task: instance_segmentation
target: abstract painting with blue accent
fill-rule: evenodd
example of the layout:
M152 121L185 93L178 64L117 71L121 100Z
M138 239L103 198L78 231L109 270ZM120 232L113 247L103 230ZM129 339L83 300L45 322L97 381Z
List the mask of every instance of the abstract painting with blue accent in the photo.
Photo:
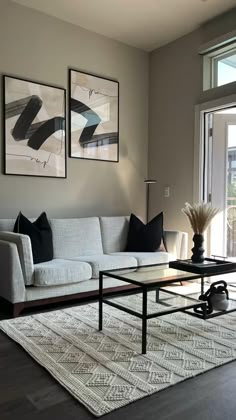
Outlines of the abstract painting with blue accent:
M119 119L118 115L119 107L119 82L70 69L69 72L69 79L70 95L69 104L70 108L69 113L70 121L69 125L70 143L70 157L88 159L119 162Z

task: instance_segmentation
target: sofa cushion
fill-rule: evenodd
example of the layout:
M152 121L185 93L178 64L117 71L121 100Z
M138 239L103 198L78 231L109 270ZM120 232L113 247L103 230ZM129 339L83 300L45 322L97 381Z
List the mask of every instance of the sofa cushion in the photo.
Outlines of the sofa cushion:
M90 265L85 262L77 261L72 261L60 259L55 259L48 262L41 263L34 265L34 286L50 286L68 284L80 282L90 279L92 275L92 270Z
M137 260L131 256L125 255L96 255L92 256L87 256L81 257L78 259L86 262L90 264L92 268L92 277L94 278L98 278L99 276L99 271L106 270L122 268L137 266Z
M108 254L110 253L124 251L126 246L129 226L129 216L113 216L109 217L99 217L101 228L102 239L103 249L104 253Z
M100 225L98 217L91 217L87 218L55 219L50 219L53 236L54 258L71 259L81 256L86 255L86 256L91 255L103 254L101 235Z
M137 265L141 265L158 264L168 262L172 259L170 255L166 252L119 252L117 253L113 253L110 255L117 256L123 256L132 257L136 259L137 263Z

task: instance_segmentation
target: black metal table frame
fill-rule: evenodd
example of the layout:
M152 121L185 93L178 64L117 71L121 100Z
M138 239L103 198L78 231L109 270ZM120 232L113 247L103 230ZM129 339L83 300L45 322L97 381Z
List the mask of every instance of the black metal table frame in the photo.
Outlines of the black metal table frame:
M149 291L156 290L156 298L158 302L160 289L169 284L177 283L181 280L177 279L172 281L163 280L158 283L145 284L131 279L125 279L117 274L112 275L112 271L117 271L117 269L106 271L100 271L99 276L99 330L101 331L103 327L103 303L104 303L142 319L142 354L146 354L147 336L147 320L153 318L181 311L183 312L194 307L202 308L204 316L206 316L206 302L200 301L197 304L196 299L170 291L165 291L165 293L186 298L193 301L194 303L183 308L177 308L169 309L165 311L147 314L147 294ZM139 313L107 299L106 297L114 297L133 294L142 293L142 313ZM103 287L103 276L107 276L138 286L133 289L123 291L119 291L111 294L104 293ZM185 278L182 280L187 281L199 279L199 275L191 275L191 272L189 278ZM143 266L141 267L149 267L156 266L156 264ZM138 267L131 267L127 269L134 269ZM157 265L159 266L167 264L165 263Z

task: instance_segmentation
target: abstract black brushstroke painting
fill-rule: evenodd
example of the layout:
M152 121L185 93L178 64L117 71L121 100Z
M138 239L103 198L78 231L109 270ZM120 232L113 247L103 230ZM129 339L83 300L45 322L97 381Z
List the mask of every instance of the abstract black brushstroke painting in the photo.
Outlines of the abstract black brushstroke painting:
M66 171L65 106L65 90L60 88L9 76L3 76L4 116L5 150L5 174L37 176L66 178Z
M88 159L118 162L119 158L119 82L70 69L69 72L69 87L70 91L69 114L69 133L70 157Z

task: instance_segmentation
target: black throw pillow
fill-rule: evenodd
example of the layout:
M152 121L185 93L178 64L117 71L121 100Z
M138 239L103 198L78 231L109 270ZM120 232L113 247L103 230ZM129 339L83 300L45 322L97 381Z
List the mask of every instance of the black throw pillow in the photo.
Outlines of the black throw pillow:
M32 247L33 259L34 264L49 261L53 259L53 248L52 233L51 228L48 221L46 213L44 211L33 223L29 220L20 212L16 220L14 227L14 232L24 234L30 237Z
M127 243L126 247L126 251L133 252L154 252L160 250L166 250L163 238L163 212L162 212L156 216L149 222L145 224L137 217L133 214L131 214L128 235Z

